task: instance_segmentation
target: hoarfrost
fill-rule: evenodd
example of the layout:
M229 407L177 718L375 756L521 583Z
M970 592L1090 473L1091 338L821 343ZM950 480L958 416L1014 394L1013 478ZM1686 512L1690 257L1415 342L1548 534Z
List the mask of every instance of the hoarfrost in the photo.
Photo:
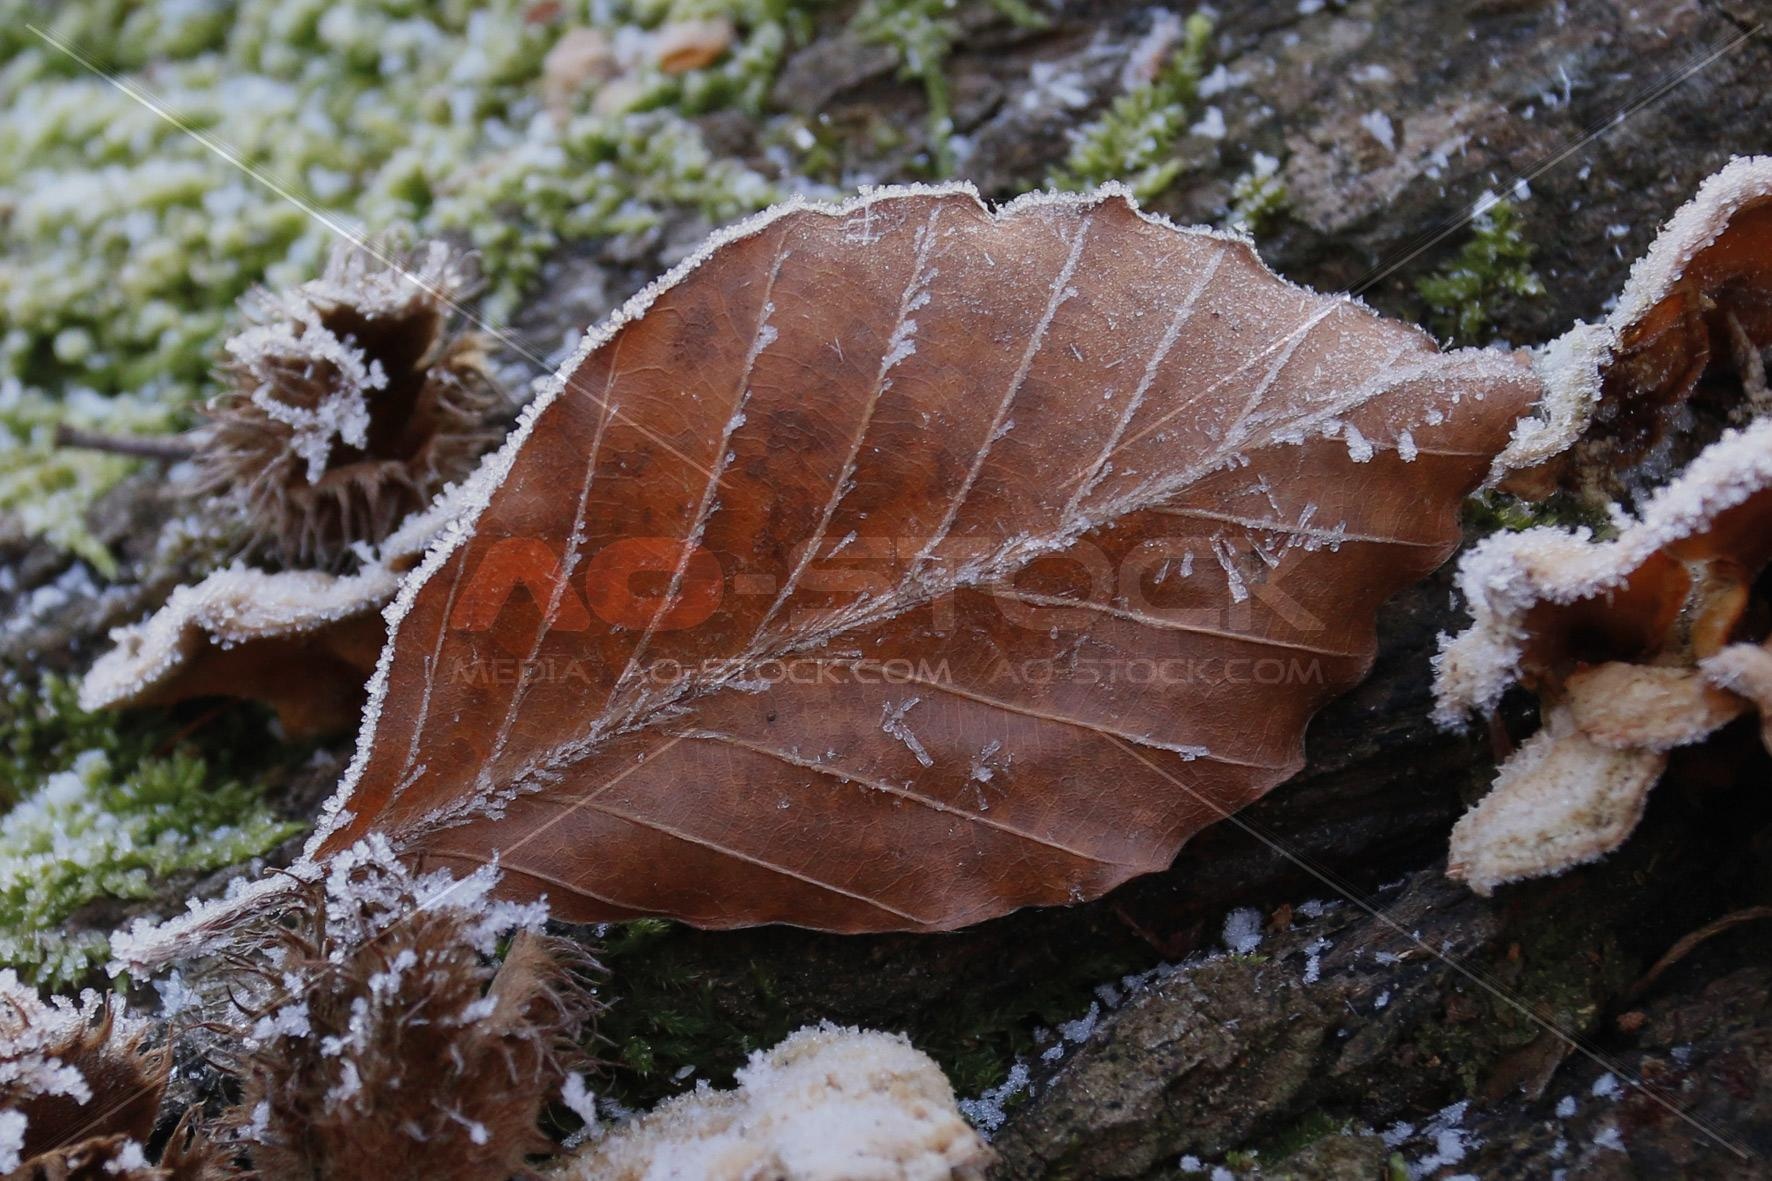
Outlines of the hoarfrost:
M649 1181L671 1177L726 1181L767 1176L782 1181L848 1181L859 1176L891 1181L973 1175L991 1159L992 1153L962 1119L949 1084L935 1063L901 1036L824 1024L799 1031L768 1052L758 1051L736 1074L737 1089L722 1092L701 1086L591 1144L554 1174L564 1181Z
M1467 712L1491 710L1517 676L1528 638L1526 615L1540 603L1566 604L1612 591L1662 547L1702 532L1718 515L1772 485L1772 420L1763 420L1729 432L1701 453L1680 476L1654 494L1638 518L1621 518L1617 537L1597 543L1589 531L1542 527L1488 537L1461 560L1457 581L1474 617L1473 625L1456 638L1444 638L1435 662L1436 721L1454 727Z
M1223 942L1231 951L1241 954L1250 954L1262 943L1262 914L1252 906L1231 911L1225 918L1222 933Z
M1223 140L1227 133L1227 126L1222 110L1216 105L1207 108L1202 117L1189 128L1189 134L1212 140Z
M1007 1120L1006 1103L1027 1088L1030 1081L1030 1071L1025 1063L1018 1062L1012 1065L1002 1083L981 1093L977 1098L959 1100L958 1108L972 1126L987 1135L1000 1127Z
M27 1119L24 1113L15 1109L0 1110L0 1170L9 1173L19 1168L24 1148Z
M1365 113L1359 120L1360 126L1388 152L1395 153L1397 144L1394 126L1389 116L1383 111L1374 109Z

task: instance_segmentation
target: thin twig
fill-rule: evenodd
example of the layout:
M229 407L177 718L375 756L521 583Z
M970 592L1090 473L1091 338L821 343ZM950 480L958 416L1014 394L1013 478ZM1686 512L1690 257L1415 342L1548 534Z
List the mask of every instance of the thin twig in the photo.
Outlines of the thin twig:
M113 454L172 462L191 458L195 453L196 447L187 436L127 436L109 435L58 424L54 436L55 446L99 451Z
M1772 918L1772 906L1761 905L1742 909L1723 916L1679 939L1632 987L1626 997L1634 1000L1650 987L1662 974L1703 942L1733 927L1750 921Z

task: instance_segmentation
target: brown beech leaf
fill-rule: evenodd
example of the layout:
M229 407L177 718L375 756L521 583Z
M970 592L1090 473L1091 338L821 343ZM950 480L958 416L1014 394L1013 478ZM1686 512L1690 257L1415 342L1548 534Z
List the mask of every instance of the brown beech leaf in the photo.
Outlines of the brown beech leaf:
M375 832L426 865L463 869L497 860L508 894L548 894L557 917L591 921L657 913L714 928L776 921L838 931L947 930L1025 906L1081 900L1168 864L1185 838L1299 770L1307 719L1370 666L1377 604L1438 565L1459 540L1459 508L1539 389L1524 360L1498 351L1441 354L1421 331L1279 281L1243 240L1145 218L1123 193L1026 198L993 213L967 188L885 190L839 207L789 206L736 226L593 334L462 495L462 520L400 590L355 761L306 855L312 864Z

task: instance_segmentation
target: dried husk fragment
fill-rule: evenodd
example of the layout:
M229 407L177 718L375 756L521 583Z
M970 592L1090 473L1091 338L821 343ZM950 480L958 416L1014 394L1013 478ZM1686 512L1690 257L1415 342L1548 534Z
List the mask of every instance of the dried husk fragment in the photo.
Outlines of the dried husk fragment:
M464 1181L527 1176L526 1158L553 1148L538 1121L568 1072L582 1063L597 1002L590 987L599 967L577 944L540 933L541 909L514 908L503 918L483 904L484 881L416 880L378 849L365 848L338 863L327 882L307 890L262 957L237 957L240 967L262 979L238 1005L246 1011L236 1035L242 1051L227 1067L241 1078L241 1102L227 1116L264 1181L306 1181L387 1174ZM513 920L519 923L500 963L490 955Z
M449 516L447 504L412 519L352 574L309 570L265 571L236 563L193 585L176 588L164 606L145 621L112 630L113 647L97 659L82 681L79 703L86 709L164 706L199 697L225 697L259 701L269 705L290 737L317 736L351 729L361 714L367 682L387 632L381 612Z
M669 1101L630 1124L615 1129L550 1172L551 1181L755 1181L982 1181L995 1156L959 1113L951 1086L937 1065L901 1036L826 1025L799 1030L769 1052L758 1051L737 1074L737 1088L726 1092L703 1088Z
M170 1060L166 1049L144 1050L148 1023L126 1016L120 999L88 991L78 1004L60 996L46 1003L10 969L0 972L0 1176L58 1181L63 1177L152 1176L141 1153L151 1133L166 1083Z

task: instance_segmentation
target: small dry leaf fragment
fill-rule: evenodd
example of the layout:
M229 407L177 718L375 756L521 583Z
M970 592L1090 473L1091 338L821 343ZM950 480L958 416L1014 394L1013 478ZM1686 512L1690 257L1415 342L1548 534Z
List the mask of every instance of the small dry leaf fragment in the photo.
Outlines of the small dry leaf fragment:
M950 929L1030 905L1073 903L1168 864L1183 840L1297 771L1308 717L1369 667L1378 603L1440 564L1460 539L1459 507L1538 390L1522 360L1500 352L1440 353L1423 332L1274 278L1243 238L1178 228L1141 214L1122 192L1027 198L993 212L967 188L888 189L837 207L787 206L730 229L593 334L464 491L465 515L401 589L356 757L298 871L308 873L370 832L422 863L462 868L498 858L513 895L547 894L558 915L580 922L660 913L712 928L778 921L838 931ZM131 946L172 950L221 911L201 914Z
M495 439L483 422L499 401L480 335L451 333L454 305L474 288L462 260L441 243L429 243L391 264L365 248L340 247L321 277L287 292L255 291L241 302L250 326L227 341L223 377L233 388L211 404L198 446L193 494L233 504L286 565L337 567L356 543L378 544L449 482L464 476Z
M1763 744L1772 753L1772 651L1766 643L1756 644L1741 643L1729 645L1701 662L1702 671L1713 685L1742 699L1761 714Z
M1455 825L1450 839L1448 873L1486 897L1499 884L1554 873L1597 859L1620 846L1639 821L1648 793L1665 768L1667 755L1651 750L1609 748L1598 743L1564 720L1553 715L1544 728L1527 740L1502 768L1490 793Z
M1576 670L1563 686L1574 726L1594 742L1614 749L1663 751L1700 741L1743 712L1745 705L1740 697L1715 687L1698 668L1609 662Z
M679 74L711 65L725 55L736 35L731 20L722 17L670 22L658 29L652 41L652 59L666 74Z
M901 1036L826 1025L799 1030L769 1052L758 1051L736 1075L736 1090L702 1090L670 1101L630 1124L616 1129L549 1174L558 1181L746 1181L765 1177L779 1181L982 1181L995 1156L959 1114L951 1086L935 1063Z
M563 123L570 114L575 97L585 89L608 82L623 69L610 38L598 29L579 26L564 31L544 59L542 75L543 104L557 122Z
M295 569L272 573L238 564L212 574L196 585L176 588L165 605L148 620L112 631L113 648L97 660L81 682L80 703L87 710L165 705L197 697L222 696L261 701L273 708L288 735L309 736L348 730L360 717L366 685L387 632L380 612L447 520L447 505L412 518L352 575Z
M32 1176L96 1176L109 1165L113 1174L140 1160L165 1088L170 1059L164 1050L143 1051L148 1023L127 1017L118 998L87 991L78 1004L59 996L46 1003L10 969L0 971L0 1174Z
M1702 184L1694 197L1670 218L1647 253L1635 264L1614 309L1602 323L1580 326L1540 350L1537 365L1548 392L1537 417L1523 421L1511 445L1497 459L1493 478L1509 477L1509 487L1541 493L1560 483L1589 494L1619 495L1632 468L1667 440L1676 415L1711 372L1732 371L1739 419L1772 406L1765 387L1764 351L1772 344L1772 157L1739 157Z

